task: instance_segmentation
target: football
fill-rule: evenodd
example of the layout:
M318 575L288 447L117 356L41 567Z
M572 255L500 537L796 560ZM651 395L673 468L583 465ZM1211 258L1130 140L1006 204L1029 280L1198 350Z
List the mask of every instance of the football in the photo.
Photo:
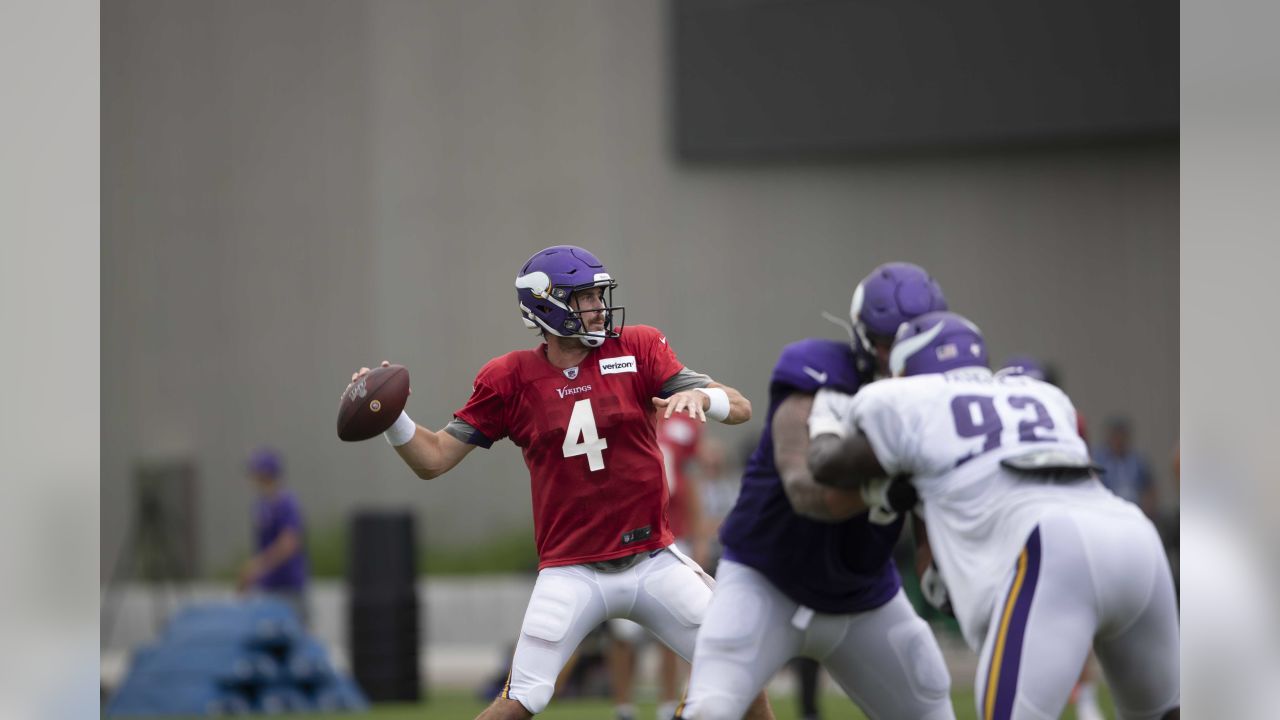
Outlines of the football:
M350 442L370 439L386 431L397 419L404 408L410 392L410 380L408 371L403 365L392 365L385 367L377 367L348 386L342 394L337 421L337 434L341 440Z

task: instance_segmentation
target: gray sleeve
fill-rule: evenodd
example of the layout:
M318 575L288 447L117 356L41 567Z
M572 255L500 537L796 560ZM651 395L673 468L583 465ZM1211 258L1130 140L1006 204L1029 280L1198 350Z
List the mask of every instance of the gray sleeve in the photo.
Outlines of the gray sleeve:
M660 397L666 398L678 392L698 388L706 387L714 381L710 376L692 370L684 366L680 371L666 380L661 389Z
M443 430L461 442L487 449L491 447L493 442L468 423L454 416Z

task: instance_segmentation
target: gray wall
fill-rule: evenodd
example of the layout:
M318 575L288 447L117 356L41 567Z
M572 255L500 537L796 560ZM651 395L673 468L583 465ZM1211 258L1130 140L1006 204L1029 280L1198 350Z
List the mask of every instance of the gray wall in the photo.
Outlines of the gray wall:
M439 428L466 398L475 371L491 356L534 343L514 311L511 281L525 257L546 244L571 243L593 248L619 278L628 321L661 326L687 363L743 390L763 411L768 372L781 344L808 335L839 336L818 311L845 312L854 283L879 262L902 258L924 264L940 279L953 306L982 324L996 359L1019 350L1050 358L1064 368L1067 390L1094 424L1114 412L1135 416L1139 443L1163 474L1178 432L1178 155L1171 144L882 159L854 164L775 166L686 166L671 159L666 123L663 1L382 2L119 0L103 7L102 554L107 573L128 527L131 468L141 458L192 456L201 472L199 529L206 569L223 566L248 545L250 489L240 470L245 454L257 443L273 443L287 452L290 479L317 524L339 521L353 506L411 506L419 513L429 543L464 543L529 523L527 475L513 445L475 453L452 474L427 484L412 477L380 439L356 445L337 442L333 425L339 393L353 368L387 358L408 365L414 378L410 412L422 423ZM716 429L734 441L760 430L758 419L741 429Z

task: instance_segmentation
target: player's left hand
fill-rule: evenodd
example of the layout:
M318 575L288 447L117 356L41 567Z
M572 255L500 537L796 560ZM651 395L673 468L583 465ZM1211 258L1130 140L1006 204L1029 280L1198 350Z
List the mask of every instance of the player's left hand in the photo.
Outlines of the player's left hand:
M689 390L676 393L666 399L655 397L651 399L657 409L667 408L663 418L670 418L673 413L687 412L690 418L706 422L704 402L709 402L708 395L694 390Z

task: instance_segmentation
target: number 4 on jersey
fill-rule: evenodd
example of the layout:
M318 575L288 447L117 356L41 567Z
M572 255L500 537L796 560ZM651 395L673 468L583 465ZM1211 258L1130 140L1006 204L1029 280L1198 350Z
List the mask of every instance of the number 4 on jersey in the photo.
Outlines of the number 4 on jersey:
M574 404L562 448L564 457L569 458L587 454L589 468L592 472L601 470L605 467L603 452L608 446L605 439L599 437L590 399L582 399Z

